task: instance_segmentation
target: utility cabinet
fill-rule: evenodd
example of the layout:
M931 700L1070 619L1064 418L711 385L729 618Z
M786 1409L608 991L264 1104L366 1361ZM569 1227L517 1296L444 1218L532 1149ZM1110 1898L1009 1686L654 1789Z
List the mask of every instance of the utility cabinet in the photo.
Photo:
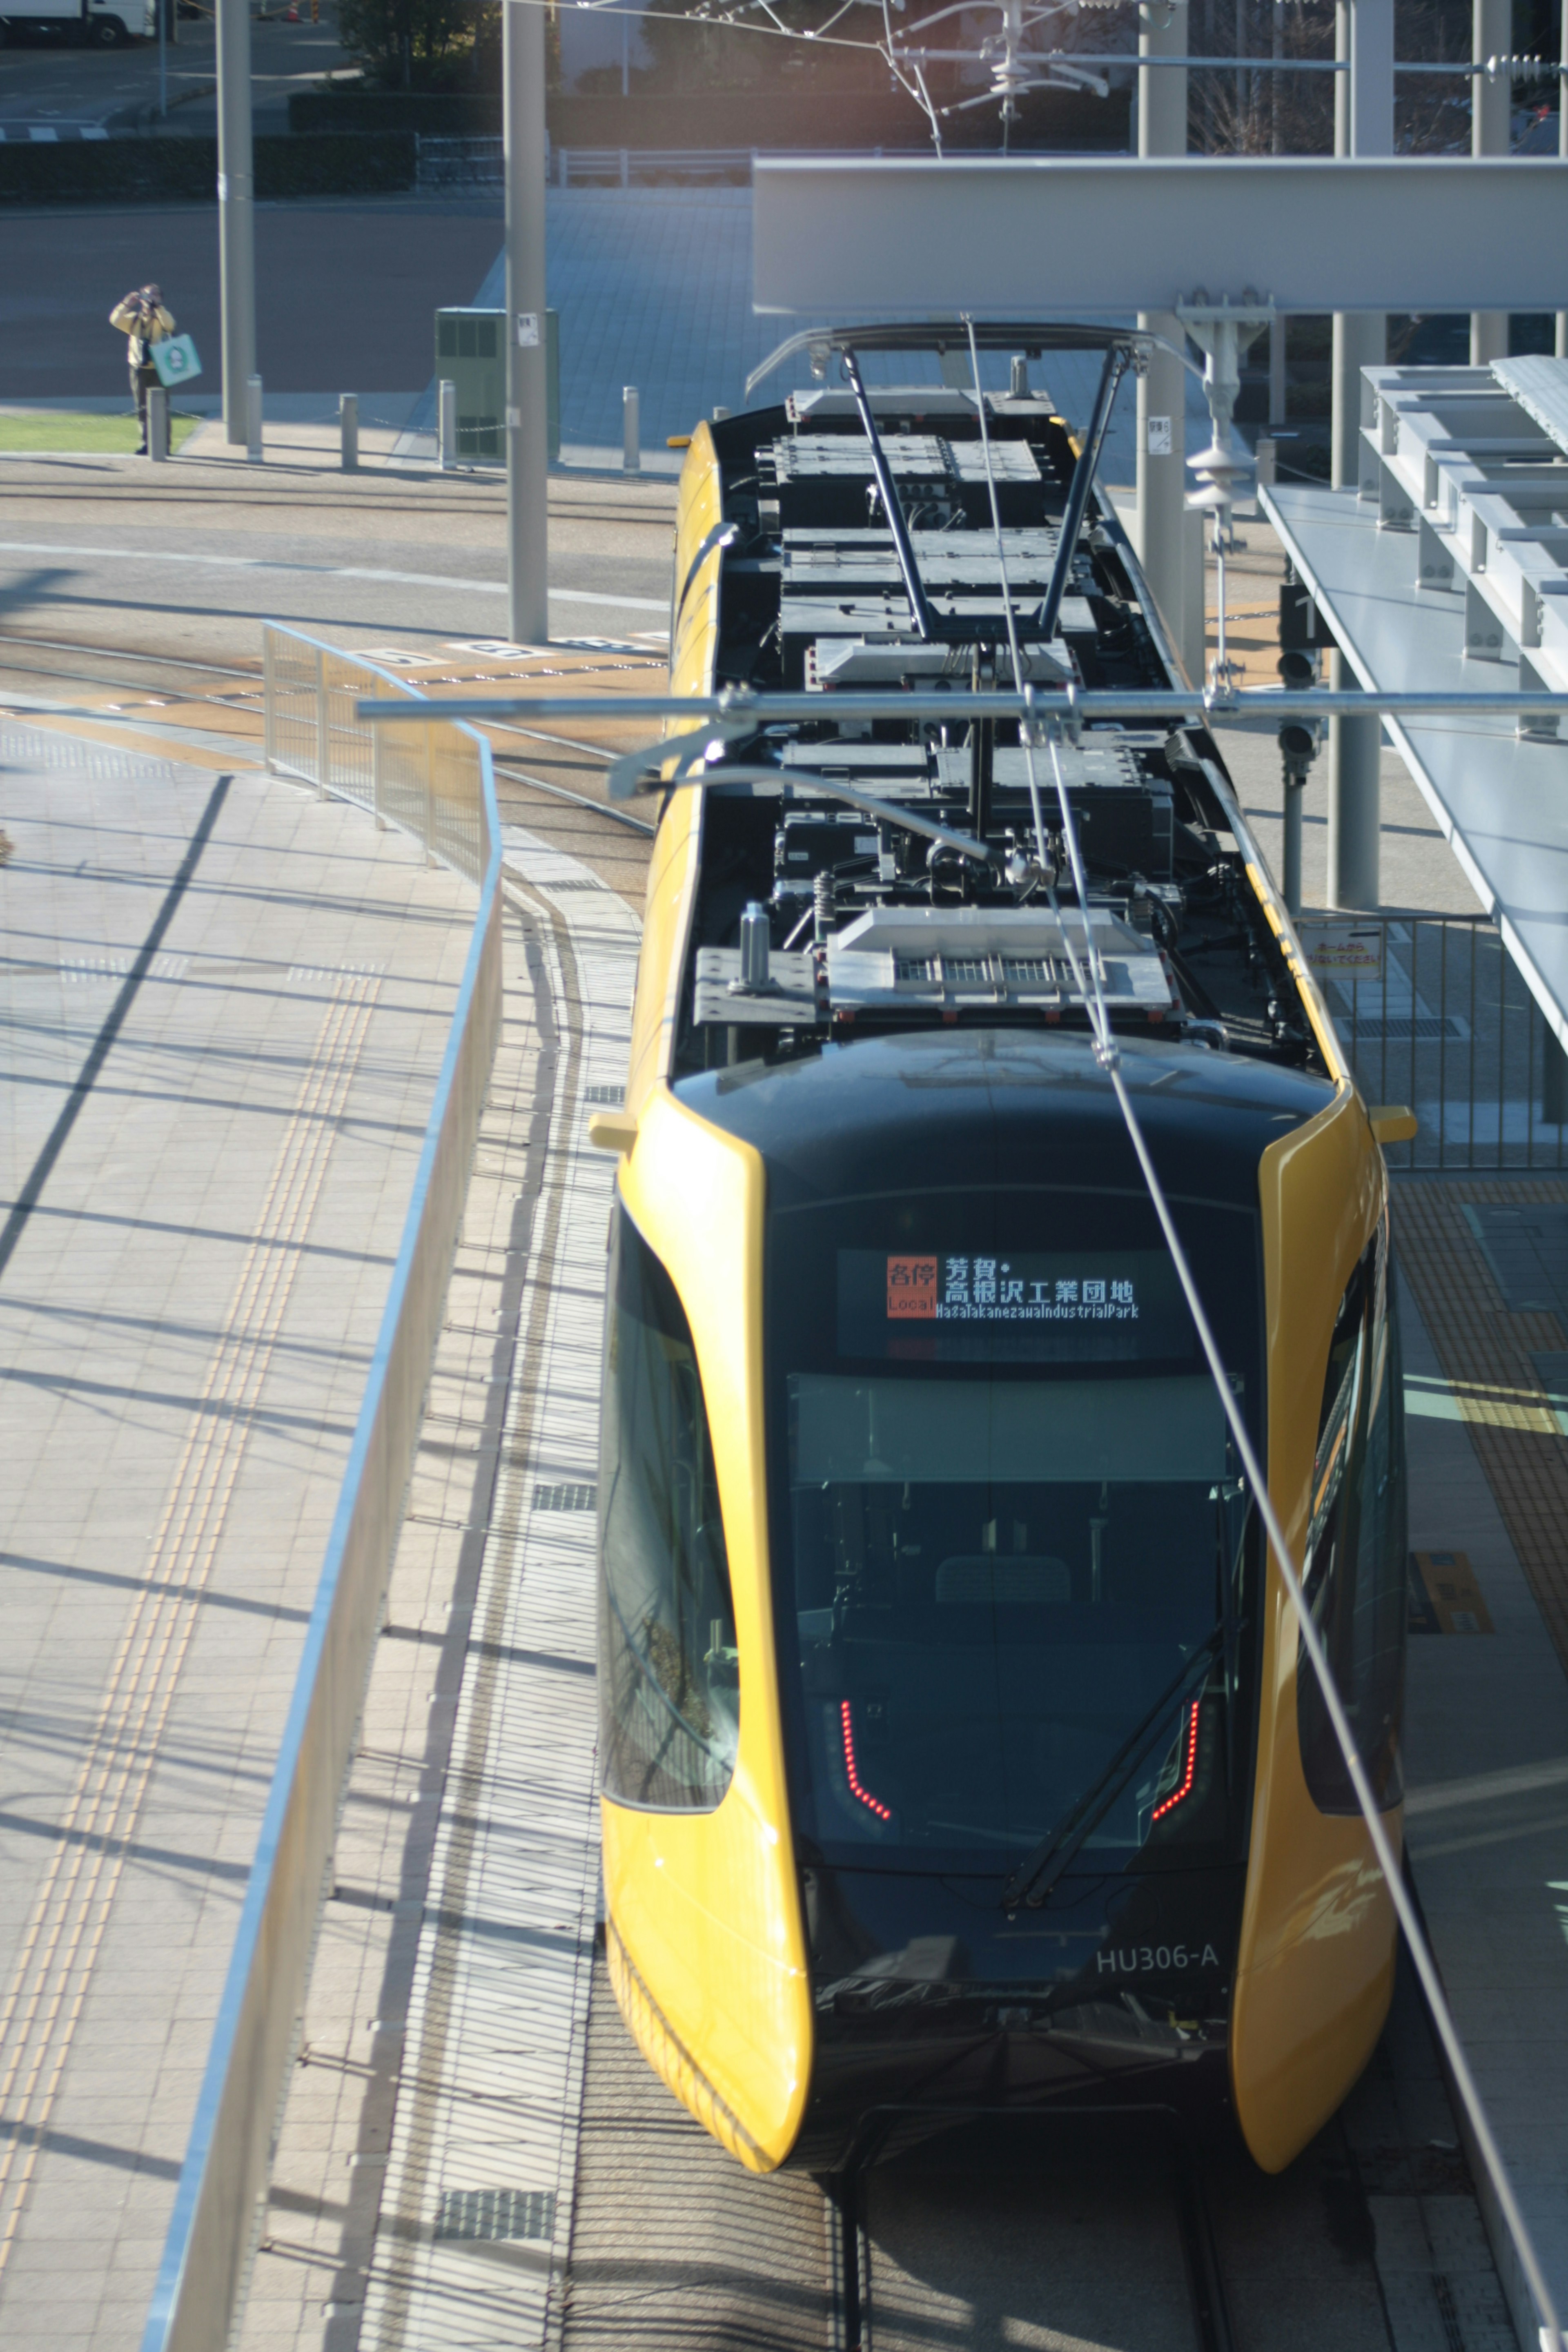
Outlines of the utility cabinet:
M458 459L506 461L506 312L497 310L447 308L435 313L435 371L437 383L449 380L456 385L457 453ZM560 447L559 350L557 312L546 311L549 458L557 460Z

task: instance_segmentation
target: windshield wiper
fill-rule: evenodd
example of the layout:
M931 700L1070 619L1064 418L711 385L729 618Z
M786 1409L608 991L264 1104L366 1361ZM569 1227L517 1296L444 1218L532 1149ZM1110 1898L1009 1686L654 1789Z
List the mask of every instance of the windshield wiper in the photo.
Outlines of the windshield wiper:
M1184 1664L1095 1780L1009 1881L1002 1896L1003 1908L1012 1911L1024 1902L1035 1908L1041 1905L1089 1835L1110 1809L1159 1733L1170 1707L1179 1701L1201 1668L1206 1673L1225 1640L1225 1627L1221 1622Z

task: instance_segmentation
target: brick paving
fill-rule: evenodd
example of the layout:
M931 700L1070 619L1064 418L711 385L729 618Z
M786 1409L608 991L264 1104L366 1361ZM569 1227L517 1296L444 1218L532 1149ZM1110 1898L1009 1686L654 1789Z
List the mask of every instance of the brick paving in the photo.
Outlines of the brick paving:
M258 1825L468 945L473 892L362 814L252 772L227 775L11 729L0 735L0 810L16 854L0 876L4 917L0 1240L0 1594L5 1711L0 1721L0 2336L10 2352L94 2352L135 2342L143 2323Z
M1394 1187L1394 1223L1400 1260L1516 1553L1565 1670L1568 1666L1568 1453L1531 1353L1562 1350L1568 1342L1554 1313L1510 1311L1462 1213L1465 1204L1568 1203L1568 1184L1550 1180L1478 1179L1401 1180Z

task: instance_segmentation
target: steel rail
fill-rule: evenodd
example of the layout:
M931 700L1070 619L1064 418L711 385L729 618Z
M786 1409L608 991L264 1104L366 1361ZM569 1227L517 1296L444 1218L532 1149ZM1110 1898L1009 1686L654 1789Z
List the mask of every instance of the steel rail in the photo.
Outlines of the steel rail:
M492 766L521 789L537 792L574 805L645 837L651 838L658 826L587 795L535 777L518 767L515 758L492 750Z

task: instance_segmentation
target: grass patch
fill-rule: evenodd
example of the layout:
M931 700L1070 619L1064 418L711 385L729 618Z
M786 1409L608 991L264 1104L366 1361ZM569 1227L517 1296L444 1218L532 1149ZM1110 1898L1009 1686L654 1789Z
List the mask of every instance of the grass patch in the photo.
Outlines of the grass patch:
M0 410L0 452L134 454L140 432L134 416L50 410ZM171 422L171 446L176 453L202 420L177 415Z

